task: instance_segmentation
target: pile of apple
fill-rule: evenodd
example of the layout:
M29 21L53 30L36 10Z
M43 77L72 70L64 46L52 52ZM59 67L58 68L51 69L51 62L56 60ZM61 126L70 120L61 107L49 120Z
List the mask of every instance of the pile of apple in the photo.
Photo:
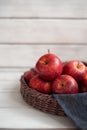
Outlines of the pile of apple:
M30 88L34 89L42 93L47 94L55 93L58 94L73 94L81 92L87 92L87 68L85 64L81 61L77 60L66 61L68 62L63 63L60 58L56 55L52 53L48 53L43 55L38 59L38 60L35 65L35 67L27 71L24 75L25 80Z

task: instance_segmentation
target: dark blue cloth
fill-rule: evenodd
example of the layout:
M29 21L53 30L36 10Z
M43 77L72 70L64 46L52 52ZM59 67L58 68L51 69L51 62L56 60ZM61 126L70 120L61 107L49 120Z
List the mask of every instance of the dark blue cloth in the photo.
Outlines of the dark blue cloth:
M53 94L54 98L56 99L58 103L63 109L67 116L72 119L72 120L76 125L79 129L83 130L87 130L87 93L80 93L76 94Z

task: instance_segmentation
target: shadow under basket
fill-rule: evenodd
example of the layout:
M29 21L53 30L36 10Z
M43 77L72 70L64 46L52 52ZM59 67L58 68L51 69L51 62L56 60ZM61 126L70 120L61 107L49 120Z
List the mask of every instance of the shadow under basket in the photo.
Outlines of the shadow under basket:
M24 78L24 75L22 75L20 81L21 85L20 86L20 91L22 96L25 101L26 102L30 105L34 107L35 108L47 113L61 116L66 116L63 110L60 105L59 105L55 99L52 95L53 94L45 94L41 93L38 91L34 89L30 88L29 87L26 82Z

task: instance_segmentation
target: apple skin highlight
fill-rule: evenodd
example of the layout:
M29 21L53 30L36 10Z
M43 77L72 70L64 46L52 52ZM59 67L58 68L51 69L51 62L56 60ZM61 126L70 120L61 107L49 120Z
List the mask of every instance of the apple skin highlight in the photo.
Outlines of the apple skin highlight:
M84 75L86 71L86 67L85 64L78 60L70 60L72 61L68 61L63 67L63 74L67 74L70 75L79 83L80 80L82 80L83 76Z
M27 82L28 86L39 91L40 92L47 94L55 93L62 94L72 94L82 92L87 92L87 67L85 63L78 60L71 60L66 62L62 62L60 58L56 55L52 53L48 52L48 53L41 56L37 61L34 68L31 69L24 74L25 81Z
M52 87L52 92L58 94L74 94L79 92L79 88L77 82L76 81L72 76L68 75L60 75L60 76L56 78L53 82Z
M32 77L37 74L37 73L33 67L32 69L31 69L24 73L24 78L27 83L28 84Z
M47 54L46 54L40 57L36 64L36 70L37 72L40 76L42 78L49 81L49 80L53 80L54 79L61 74L63 69L63 65L59 57L58 58L55 54L49 53Z
M50 94L51 92L51 82L43 80L43 78L42 80L38 74L36 75L30 80L29 87L36 90L45 94Z

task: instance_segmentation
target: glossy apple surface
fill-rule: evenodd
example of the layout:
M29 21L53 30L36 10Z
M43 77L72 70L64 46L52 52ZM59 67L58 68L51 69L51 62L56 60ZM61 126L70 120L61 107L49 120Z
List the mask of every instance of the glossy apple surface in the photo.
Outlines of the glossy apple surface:
M79 84L80 90L80 92L87 92L87 68L86 66L86 71L84 75L83 76L82 80L81 81Z
M61 75L55 79L52 84L52 92L58 94L71 94L78 93L79 90L78 85L76 81L72 76L68 75Z
M40 76L41 77L46 80L52 80L56 78L56 77L62 73L63 65L59 57L58 58L55 54L49 53L47 54L46 54L40 57L36 64L36 70Z
M82 83L86 86L87 86L87 68L86 66L86 70L84 74L82 79Z
M24 78L27 83L28 83L33 76L37 74L37 73L33 67L32 69L31 69L24 73Z
M63 74L67 74L73 76L71 77L75 78L75 79L78 83L82 78L85 73L86 69L86 68L85 64L78 60L72 60L68 62L63 66Z
M40 92L47 94L50 94L51 92L51 82L50 81L46 81L42 79L41 79L39 75L34 76L31 80L30 79L29 87L35 89Z

